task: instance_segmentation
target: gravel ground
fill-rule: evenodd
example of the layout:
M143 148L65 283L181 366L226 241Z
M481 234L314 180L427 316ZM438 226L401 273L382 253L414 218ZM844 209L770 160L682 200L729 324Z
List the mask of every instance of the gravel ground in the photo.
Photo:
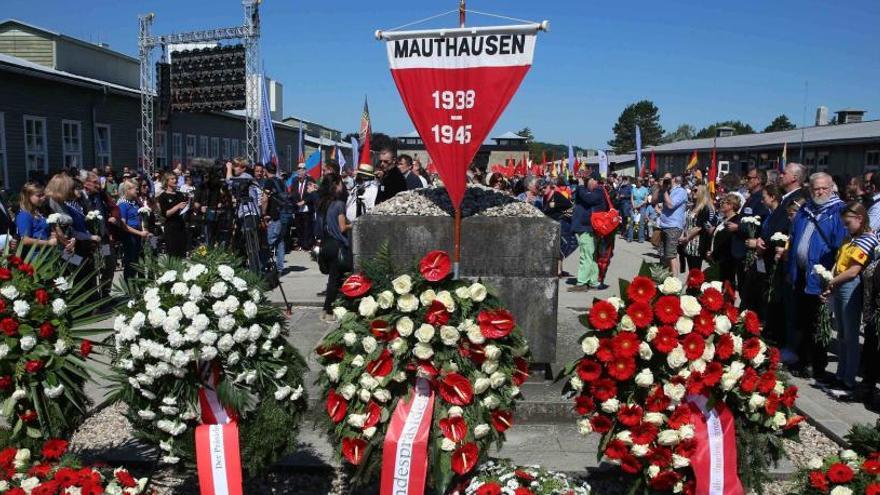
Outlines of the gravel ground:
M451 202L445 189L441 187L433 187L403 192L375 207L371 213L376 214L406 216L424 215L429 216L450 216L454 214ZM535 207L487 187L475 185L467 188L466 193L461 205L463 217L473 216L508 217L540 217L544 214Z

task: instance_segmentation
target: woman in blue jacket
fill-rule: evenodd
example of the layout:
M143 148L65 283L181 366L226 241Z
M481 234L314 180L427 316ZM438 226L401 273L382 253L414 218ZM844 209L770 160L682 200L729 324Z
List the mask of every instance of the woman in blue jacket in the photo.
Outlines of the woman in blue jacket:
M19 198L20 209L15 218L16 227L20 241L25 247L25 253L30 253L35 248L57 246L57 240L51 230L43 213L46 198L42 187L34 183L29 182L22 187Z

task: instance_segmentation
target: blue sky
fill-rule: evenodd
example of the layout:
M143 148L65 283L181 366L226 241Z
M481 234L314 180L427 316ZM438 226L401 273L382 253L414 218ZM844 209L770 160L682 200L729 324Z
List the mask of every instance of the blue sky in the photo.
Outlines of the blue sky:
M739 119L760 130L781 112L800 125L808 82L806 121L812 123L817 105L827 105L831 111L850 106L869 110L865 118L880 119L880 1L774 0L741 0L725 2L683 1L619 1L559 0L537 1L469 0L468 8L534 20L550 19L552 32L540 34L533 68L494 130L495 134L530 126L539 140L604 148L617 117L626 104L645 98L653 100L661 111L661 123L667 131L687 122L698 128L718 120ZM262 51L268 75L284 83L284 114L293 114L349 132L357 129L364 97L368 94L374 130L403 135L413 129L388 71L384 47L371 36L376 28L390 28L458 7L456 0L430 1L397 0L351 1L264 0ZM115 49L135 56L137 49L137 13L156 12L156 34L241 24L242 10L237 0L3 0L0 14L88 40L108 42ZM454 25L458 20L455 14L426 26ZM491 24L493 20L470 14L472 24Z

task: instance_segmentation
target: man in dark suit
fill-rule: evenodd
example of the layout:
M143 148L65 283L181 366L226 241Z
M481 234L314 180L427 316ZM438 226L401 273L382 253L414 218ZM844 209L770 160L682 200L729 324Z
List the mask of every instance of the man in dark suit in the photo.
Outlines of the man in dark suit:
M603 193L599 188L598 182L595 177L585 177L580 179L574 195L574 207L571 228L577 239L579 250L579 264L576 284L568 289L569 292L585 292L592 288L599 287L599 270L595 259L596 243L591 222L592 212L606 211L607 207L606 200Z
M414 190L422 187L421 181L413 171L413 161L410 155L403 154L398 157L397 166L405 180L407 190Z
M306 252L312 248L314 237L312 231L312 227L313 213L307 201L307 197L309 193L308 187L312 180L306 173L305 163L299 163L296 175L292 177L288 189L289 198L293 205L294 215L294 225L297 237L298 247Z
M380 181L380 190L375 204L383 202L393 197L398 193L407 190L407 182L398 166L396 166L397 161L393 151L388 148L384 148L380 153L379 173L376 176L381 176Z

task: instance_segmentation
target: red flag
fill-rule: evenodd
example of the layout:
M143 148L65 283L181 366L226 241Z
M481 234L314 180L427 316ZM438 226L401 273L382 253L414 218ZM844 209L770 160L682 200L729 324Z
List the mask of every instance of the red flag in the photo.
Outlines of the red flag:
M653 149L651 150L650 161L650 169L651 173L655 173L657 169L657 163L655 157L655 153Z

